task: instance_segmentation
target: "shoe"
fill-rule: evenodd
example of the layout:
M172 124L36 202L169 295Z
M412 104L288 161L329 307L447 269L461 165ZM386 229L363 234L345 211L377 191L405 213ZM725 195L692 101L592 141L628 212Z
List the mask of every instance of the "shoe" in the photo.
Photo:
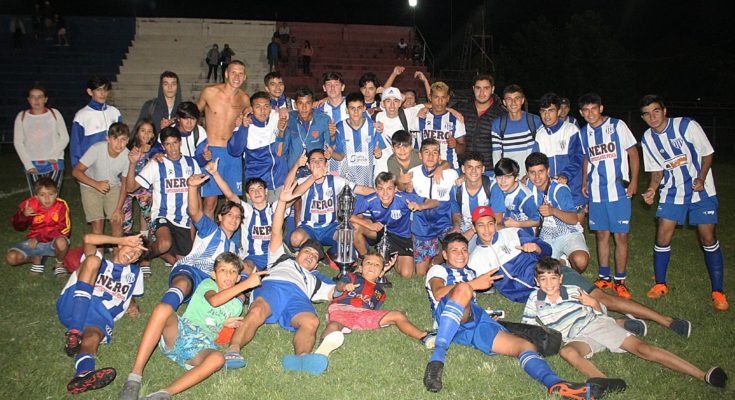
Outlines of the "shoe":
M100 389L108 385L113 382L116 376L116 372L114 368L105 368L86 372L73 378L67 385L67 391L71 394L77 394L92 390Z
M344 334L340 331L332 332L325 337L314 353L323 355L327 357L335 350L342 346L344 342Z
M69 272L67 271L62 262L62 264L57 264L55 268L54 269L54 276L57 278L65 278L69 276Z
M630 314L626 314L623 318L624 322L624 329L638 336L643 337L647 336L647 325L645 321L641 319L636 318Z
M428 332L425 336L418 340L428 349L432 349L435 347L435 343L437 334L436 330L431 332Z
M601 392L597 397L598 398L602 397L605 393L614 392L621 392L626 390L627 386L626 382L622 379L616 378L590 378L585 382L587 383L598 386Z
M715 310L720 311L726 311L729 309L729 305L726 296L723 292L718 291L714 291L711 295L712 303Z
M724 388L726 384L728 378L725 372L722 368L718 367L714 367L708 371L705 376L705 382L714 387Z
M233 369L237 369L245 367L247 363L246 361L239 352L227 352L224 354L225 360L225 368L229 370Z
M668 288L666 284L664 283L657 283L647 292L647 297L653 299L657 299L668 293Z
M432 361L427 364L424 376L423 383L427 390L434 393L439 392L442 388L442 379L444 363L440 361Z
M549 393L565 399L578 400L586 400L595 398L592 394L592 383L576 383L563 381L554 385L549 388ZM595 387L599 390L599 386L595 385Z
M66 332L65 337L65 345L64 349L66 354L70 357L74 357L79 351L81 346L82 338L82 333L75 329L73 329Z
M140 272L143 274L144 278L147 278L151 277L152 274L151 267L150 265L144 265L140 266Z
M669 327L673 331L679 335L689 339L691 332L691 322L687 320L681 319L674 317Z
M40 265L32 264L29 270L32 274L37 275L43 274L43 273L45 270L45 265L41 264Z
M117 400L138 400L140 391L142 386L141 382L131 380L127 380L118 394Z
M598 278L594 281L594 285L598 288L602 290L603 289L613 289L614 285L610 280L602 278Z
M625 285L623 280L621 283L614 283L614 287L613 288L617 295L622 298L629 299L633 296L631 294Z
M303 371L312 375L321 375L328 367L329 361L328 357L321 354L311 353L313 354L306 354L302 356L302 371Z
M302 371L303 367L303 355L286 355L282 357L282 367L287 370L292 371Z
M157 392L150 394L143 399L144 400L170 400L172 399L172 395L167 392L161 390Z

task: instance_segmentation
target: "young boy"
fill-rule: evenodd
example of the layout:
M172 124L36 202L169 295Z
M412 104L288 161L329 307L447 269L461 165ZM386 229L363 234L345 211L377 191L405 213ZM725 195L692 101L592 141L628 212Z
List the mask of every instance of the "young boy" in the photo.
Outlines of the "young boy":
M71 230L71 220L67 203L59 198L56 184L50 177L41 177L34 183L34 196L20 203L18 210L11 220L13 227L20 232L29 228L28 239L15 245L8 250L5 257L6 263L11 266L16 266L31 262L30 271L35 274L41 274L44 270L43 257L56 256L56 265L54 271L55 276L59 277L67 274L63 261L69 247L69 238Z
M643 359L656 362L666 367L686 374L716 387L724 388L728 377L721 367L713 367L706 373L687 361L663 349L645 342L619 326L617 322L606 314L606 309L596 300L578 286L561 284L562 278L560 262L546 256L538 262L535 268L536 283L539 287L530 295L525 307L523 318L523 323L536 324L538 318L543 325L561 332L563 340L566 344L559 353L567 362L589 378L606 378L605 376L589 359L592 355L607 349L616 353L629 352ZM618 379L617 386L619 390L625 388L625 383ZM604 380L590 379L590 382L600 382L605 386Z
M596 385L566 382L557 376L536 350L535 346L526 340L508 333L506 329L488 315L475 301L475 291L488 289L497 280L504 277L500 275L494 275L497 269L492 270L485 274L476 275L474 271L467 267L468 251L468 242L464 236L458 233L451 233L445 237L443 253L446 263L432 266L426 277L425 287L428 294L433 315L438 327L434 350L424 373L424 385L430 392L439 392L442 388L442 378L446 354L452 342L474 348L488 355L500 354L517 357L524 371L534 379L548 388L549 393L570 399L580 399L589 398L596 390Z
M356 273L349 273L341 278L336 284L334 294L335 296L327 310L327 325L321 336L322 342L315 352L327 356L344 341L343 333L348 333L354 330L375 330L395 324L403 334L419 341L428 348L433 348L435 336L419 329L409 321L404 312L380 309L386 297L386 292L380 283L376 283L377 279L381 276L390 268L390 264L386 265L382 256L376 253L370 253L365 255Z
M490 206L501 221L505 210L505 196L499 186L489 177L485 175L484 158L482 154L472 151L464 154L461 168L465 181L460 185L452 187L450 195L453 228L470 240L475 234L472 224L472 213L478 206Z
M70 155L72 168L76 167L79 160L93 144L100 142L104 142L111 124L116 122L121 124L122 120L122 115L118 109L105 103L111 89L111 83L109 79L97 76L93 76L87 81L86 92L90 97L90 102L76 113L72 124L70 138Z
M143 281L138 263L146 250L144 242L140 235L123 237L114 237L88 233L84 238L84 251L86 257L78 269L72 274L61 293L56 305L59 320L67 329L65 336L65 351L68 356L75 357L76 375L68 384L67 389L70 394L76 394L105 387L115 379L116 373L114 368L95 369L95 357L100 343L109 343L112 338L114 323L126 313L132 318L137 318L140 313L133 297L143 295ZM103 259L95 247L106 244L117 245L110 260Z
M126 195L126 177L129 171L129 163L127 146L129 139L129 129L127 125L115 122L110 126L106 142L99 142L94 144L83 154L74 168L72 175L80 184L81 200L87 222L91 224L92 233L103 234L106 219L110 220L112 233L113 236L122 236L122 221L123 217L122 208Z
M498 186L504 194L504 203L506 211L501 222L504 227L519 228L523 230L531 236L535 235L535 227L540 226L540 218L535 200L531 191L525 184L519 180L520 167L515 160L508 158L501 158L494 167L495 177Z
M252 272L246 279L241 281L243 266L241 259L235 253L225 252L217 256L209 279L202 280L194 293L184 314L180 317L174 313L168 317L159 340L159 347L162 353L182 367L187 371L168 386L144 398L148 400L167 400L203 381L225 365L225 359L214 342L222 327L236 328L242 325L243 300L241 293L260 285L261 276L267 272Z
M392 153L387 160L387 170L395 177L398 190L405 192L409 192L413 190L410 176L407 175L409 170L413 168L421 165L421 159L418 151L412 147L413 140L410 133L405 130L398 130L393 135L391 143Z
M611 288L621 297L630 298L631 294L625 285L628 255L628 234L630 229L631 207L631 198L637 191L639 164L639 155L633 134L623 121L602 115L603 109L600 96L594 93L588 93L579 98L580 112L587 123L580 132L582 150L585 154L582 177L582 195L590 198L589 209L589 229L596 232L598 263L598 279L594 282L600 289ZM615 243L615 273L612 279L609 265L610 257L610 238L612 232Z
M394 177L388 171L379 174L375 181L376 192L367 196L358 196L355 203L353 215L350 220L355 228L354 243L356 249L360 255L365 255L368 251L368 242L374 244L380 241L385 232L389 246L389 252L397 254L396 268L402 277L409 278L413 275L414 270L413 247L410 228L411 220L411 213L415 210L423 210L438 207L439 201L432 199L427 200L413 193L397 192Z

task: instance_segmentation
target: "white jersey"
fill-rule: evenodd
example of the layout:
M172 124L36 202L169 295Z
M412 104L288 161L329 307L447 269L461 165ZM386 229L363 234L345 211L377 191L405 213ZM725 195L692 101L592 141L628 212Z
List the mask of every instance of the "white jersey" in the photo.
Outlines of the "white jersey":
M605 117L604 123L593 129L588 123L580 132L580 138L582 145L582 149L588 160L588 184L590 201L597 203L602 202L613 202L626 197L626 191L623 181L629 181L629 163L627 150L637 144L636 140L630 130L624 122L615 118Z
M301 197L302 202L301 213L301 223L313 228L323 228L337 221L336 216L336 207L337 197L346 185L350 185L350 189L354 191L355 185L340 176L327 175L324 179L322 183L314 183ZM297 182L301 183L309 178L302 178Z
M700 125L694 120L687 118L669 118L668 123L663 132L657 133L650 128L644 133L642 141L644 165L647 172L658 171L663 171L663 178L659 187L660 203L669 204L685 204L698 202L709 197L715 196L716 192L711 168L706 176L703 191L697 192L692 190L693 180L699 176L703 157L713 154L714 150Z
M220 254L224 252L229 252L238 253L238 248L237 243L227 236L223 230L206 215L203 214L200 219L195 225L197 231L192 248L189 254L176 262L176 265L187 265L198 269L206 273L212 272L215 258Z
M298 286L302 293L312 301L326 301L331 300L334 287L334 283L328 283L321 280L312 272L302 267L292 258L280 259L285 253L282 245L276 252L268 253L268 274L263 277L262 281L277 281L288 282Z
M392 118L388 117L387 112L381 111L375 116L375 121L383 124L383 130L381 134L386 147L383 151L382 157L375 160L374 177L376 177L379 173L388 171L387 162L388 158L393 154L392 145L392 138L394 133L399 130L405 130L410 133L418 131L418 120L417 115L418 111L425 107L421 104L403 110L406 117L407 127L403 126L399 116Z
M373 187L373 170L375 162L374 153L374 147L383 147L381 135L375 131L373 121L369 118L364 118L362 125L359 128L355 129L350 125L348 119L337 124L336 143L335 152L343 154L344 158L339 162L337 170L340 176L348 180L364 186Z
M450 149L447 144L447 139L450 135L456 139L460 139L466 135L465 125L460 121L450 112L446 112L441 115L434 115L429 111L424 118L419 118L418 122L420 133L419 148L422 141L429 138L432 138L438 141L440 145L440 158L449 162L455 169L459 168L458 157L454 149Z
M429 298L432 311L434 310L439 300L434 297L433 292L431 288L430 281L435 278L439 278L444 282L446 286L457 284L457 283L468 282L476 278L477 275L475 271L467 267L463 268L454 268L450 267L445 264L434 264L429 270L426 275L425 282L425 287ZM473 294L473 303L474 301L474 292Z
M191 157L195 156L197 146L207 139L207 133L204 127L197 124L194 131L189 133L181 133L181 154L185 156ZM196 131L196 136L193 132Z
M557 131L552 133L547 127L541 126L536 130L535 140L539 151L547 155L550 160L555 160L557 156L567 156L569 153L569 147L573 138L578 137L579 133L579 128L574 124L567 122L563 122L561 127ZM550 166L551 170L558 173L562 168L554 168Z
M267 255L272 232L272 227L273 215L278 202L271 203L261 210L257 210L250 204L242 200L240 203L244 210L243 219L240 230L241 242L240 257L244 259L248 256L253 255Z
M188 212L188 191L187 178L194 174L201 173L200 168L193 158L183 155L179 160L173 161L164 156L160 161L152 160L148 162L135 178L136 182L152 192L153 205L151 211L151 219L164 217L173 224L187 229L190 225L190 218Z

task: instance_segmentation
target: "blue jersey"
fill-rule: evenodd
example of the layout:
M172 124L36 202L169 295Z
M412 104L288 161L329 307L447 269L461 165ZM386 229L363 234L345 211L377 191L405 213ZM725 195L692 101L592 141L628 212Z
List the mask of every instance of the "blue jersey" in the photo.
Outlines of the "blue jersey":
M299 159L303 152L307 154L312 150L317 149L325 149L325 144L332 144L328 128L331 119L325 113L314 110L311 120L307 121L301 121L298 111L291 111L284 135L284 153L287 159L287 169L290 169Z
M439 206L433 209L423 210L414 213L414 217L411 227L412 232L416 238L423 240L436 239L440 233L452 227L450 195L451 190L458 176L456 170L443 170L443 176L440 183L435 183L434 178L429 176L430 173L422 165L410 169L409 173L413 173L412 180L414 191L417 195L426 199L435 199L439 201Z
M700 175L703 157L713 154L714 150L700 125L695 121L689 118L669 118L667 125L663 132L659 133L649 128L644 134L642 140L643 154L645 170L649 172L656 171L663 171L663 177L659 187L660 203L669 204L684 204L695 203L716 195L716 192L711 169L706 176L703 191L696 192L692 189L693 181Z
M427 112L426 117L418 119L420 135L418 146L420 147L422 141L430 138L437 140L440 145L440 158L449 162L455 169L459 167L458 158L455 149L449 148L447 144L447 140L450 135L456 139L460 139L466 135L465 125L457 119L455 115L449 112L439 115L435 115L431 112Z
M341 192L345 185L350 185L351 190L354 190L355 185L339 176L327 175L321 183L314 183L301 197L302 202L301 213L301 224L306 225L312 228L323 228L337 221L336 216L336 207L337 197ZM301 178L298 183L301 183L309 178Z
M636 141L631 131L624 122L615 118L605 117L604 121L597 127L593 129L588 123L583 127L580 133L582 149L588 160L588 190L590 201L595 203L604 202L613 202L626 197L626 190L624 182L629 182L629 166L627 150L636 145Z
M531 153L534 142L534 137L536 130L543 126L542 122L537 115L529 114L523 111L519 120L512 120L507 114L493 120L491 131L492 149L492 160L499 160L504 157L512 159L516 161L520 168L519 176L526 176L525 161L526 157ZM504 118L507 122L504 132L501 132L501 122ZM529 123L528 119L532 120L535 126L529 128Z
M240 203L244 210L243 219L240 230L241 242L240 257L244 259L252 255L267 256L272 232L272 227L273 215L278 202L270 203L264 208L259 210L255 208L247 202L241 201Z
M579 135L579 128L573 124L559 120L556 125L549 127L544 126L537 131L535 142L533 148L533 152L541 152L548 156L549 160L549 172L550 176L564 176L567 180L567 184L572 192L575 205L579 206L587 203L587 199L583 196L581 191L582 177L582 167L584 158Z
M549 185L545 193L539 190L535 186L531 189L537 208L546 202L553 207L566 212L572 211L576 211L576 207L573 202L571 192L567 186L552 180ZM584 231L579 223L572 224L568 224L556 217L551 215L543 218L540 229L539 237L544 241L549 242L558 237L571 233L580 233Z
M238 253L238 246L236 242L227 236L223 230L206 215L203 214L200 219L195 225L197 231L192 248L190 253L176 262L176 265L187 265L198 269L206 273L212 272L215 258L220 254L224 252L229 252Z
M93 144L106 141L108 129L112 123L118 122L122 122L122 116L117 108L91 100L86 106L78 111L73 120L70 137L70 149L71 165L73 169L80 159Z
M381 135L375 131L372 119L368 118L364 118L362 125L356 129L349 124L349 120L343 121L337 124L335 152L344 155L342 161L338 163L338 171L341 176L357 184L370 187L374 186L373 175L373 171L375 163L373 153L375 146L385 149L385 144Z
M408 208L407 201L411 201L422 204L425 199L413 193L396 192L392 202L388 207L384 207L376 193L365 196L358 195L355 203L354 210L354 215L360 215L373 221L381 223L386 227L388 232L404 238L410 238L411 234L410 226L411 220L411 210Z
M517 182L517 187L509 192L503 194L506 196L504 202L506 211L503 216L503 220L511 219L518 221L528 221L526 220L538 221L540 217L534 196L531 190L522 182ZM533 228L520 228L531 235L535 234Z
M467 181L459 186L453 186L450 193L451 211L454 214L461 214L461 224L460 228L463 233L472 229L472 213L478 206L490 206L495 213L505 213L506 210L504 201L505 197L497 183L494 179L490 178L490 197L489 199L482 185L474 195L470 194L467 188ZM457 191L462 191L461 200L463 204L458 204L458 196Z
M265 180L268 190L273 190L283 185L288 171L287 162L283 156L283 145L284 141L279 132L278 127L279 116L277 111L272 110L268 119L264 122L258 121L251 113L249 116L253 122L247 127L240 125L227 142L227 149L229 154L236 157L243 156L245 168L245 182L256 177Z
M192 157L183 156L178 160L173 161L166 157L162 157L160 161L151 161L136 176L136 182L145 188L151 191L153 203L151 213L151 219L163 217L176 226L187 228L191 225L188 210L188 189L187 180L191 175L201 173L199 167Z
M349 116L347 112L346 102L344 96L341 101L338 105L334 106L327 101L321 106L315 109L326 114L336 123L346 120Z

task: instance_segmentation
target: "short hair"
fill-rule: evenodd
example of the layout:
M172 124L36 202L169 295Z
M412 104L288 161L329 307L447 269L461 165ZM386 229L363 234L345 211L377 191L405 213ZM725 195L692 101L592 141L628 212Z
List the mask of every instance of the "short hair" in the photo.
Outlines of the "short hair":
M276 71L274 71L267 73L264 77L264 84L267 86L270 81L274 79L283 79L281 74L280 73Z
M246 180L245 189L246 194L249 190L251 186L259 184L259 185L263 186L263 188L267 189L267 184L263 179L258 177L256 177Z
M506 86L503 90L503 97L510 93L519 93L525 97L525 94L521 86L517 84L511 84Z
M412 143L412 137L410 133L405 130L401 129L393 133L393 135L391 141L393 145L400 144L405 145L409 145L409 147Z
M647 94L640 99L639 104L639 109L641 109L650 105L654 103L658 103L659 104L661 108L666 108L663 98L659 95L655 94Z
M324 84L325 82L332 80L337 80L341 83L344 84L344 80L342 74L336 71L328 71L324 73L322 78Z
M181 102L177 108L176 112L176 116L180 119L187 118L192 118L198 120L201 114L196 104L190 101L184 101L186 102Z
M218 216L222 217L223 216L230 212L233 208L237 208L241 213L241 221L244 216L244 209L240 203L238 203L228 200L226 200L222 205L218 213Z
M37 194L41 188L47 189L51 189L58 194L58 188L55 182L51 178L47 176L43 176L38 179L34 184L34 194Z
M441 81L437 81L430 86L430 94L432 94L436 91L444 92L449 93L449 86L445 83Z
M164 143L166 139L170 137L174 137L181 141L181 134L178 129L170 126L169 127L163 128L160 132L159 139L162 144Z
M315 100L315 96L312 90L306 87L299 87L295 92L295 99L298 100L298 98L303 97L310 97L313 102Z
M602 100L599 94L591 92L581 95L578 100L578 106L580 110L586 105L602 105Z
M222 253L221 253L215 258L213 272L217 273L216 272L216 268L220 263L224 263L236 266L238 273L242 272L244 267L242 259L234 253L227 251Z
M510 158L502 158L494 165L494 172L497 177L511 174L516 177L520 174L520 168L518 163L514 160Z
M111 87L111 82L108 78L95 75L89 78L86 88L90 90L94 90L98 88L103 87L107 90L111 90L112 86Z
M34 90L38 90L42 92L44 96L44 97L48 97L47 94L46 89L38 82L34 82L34 84L29 88L27 92L27 96L30 97L30 92Z
M130 137L130 133L129 128L126 124L120 122L112 123L108 129L108 137L115 138L122 136Z
M436 139L432 138L427 138L429 139L424 139L421 144L420 149L419 151L422 152L426 147L431 146L436 146L440 149L440 144Z
M391 182L391 183L395 184L395 176L390 172L380 172L376 177L374 182L376 187L380 184L383 183Z
M236 59L237 60L231 60L229 64L228 65L228 69L229 71L229 67L233 65L238 65L244 67L242 68L246 68L246 66L244 62ZM227 47L228 47L228 45L224 45Z
M466 162L471 160L481 162L479 163L484 164L484 156L480 153L476 151L468 151L463 154L462 159L462 164L463 166Z
M171 71L167 70L160 74L159 82L162 82L164 78L172 78L176 79L177 85L179 82L179 78L177 74Z
M347 95L345 99L345 104L348 105L353 102L359 102L363 104L365 103L365 99L363 94L359 92L352 92Z
M550 92L541 96L539 103L539 108L542 109L548 108L553 105L560 109L561 105L561 99L556 93Z
M443 249L446 249L451 243L458 242L464 243L466 246L469 243L467 239L463 234L456 232L452 232L448 234L441 240Z
M560 276L562 275L561 268L561 262L555 259L548 256L544 256L538 261L535 266L534 273L535 277L538 277L542 274L549 273Z
M379 80L375 73L371 72L366 72L368 73L365 73L359 78L358 83L359 88L361 88L365 87L368 82L372 82L377 88L381 85Z
M414 89L407 89L402 91L402 93L405 97L405 94L410 93L412 93L414 96L414 98L418 98L417 93Z
M133 129L133 136L128 144L128 148L131 149L134 147L139 147L144 144L153 145L157 140L157 134L155 125L151 119L145 118L136 122ZM146 124L151 126L153 130L153 135L151 139L148 143L140 143L138 139L138 133L141 127Z
M269 102L270 104L270 96L267 92L263 91L257 91L250 97L250 101L252 105L256 99L263 99Z
M540 165L544 165L548 170L549 164L548 156L541 152L533 152L528 155L525 161L525 165L527 170L535 166Z
M478 74L474 77L473 84L473 85L477 84L478 81L482 81L485 80L489 81L491 86L495 86L495 81L493 76L489 74Z
M313 154L318 153L324 156L325 154L325 153L324 149L319 148L315 148L315 149L310 150L307 155L307 160L310 160Z
M385 259L382 254L375 250L371 250L361 258L364 262L365 258L370 257L370 256L379 258L381 264L385 264Z

